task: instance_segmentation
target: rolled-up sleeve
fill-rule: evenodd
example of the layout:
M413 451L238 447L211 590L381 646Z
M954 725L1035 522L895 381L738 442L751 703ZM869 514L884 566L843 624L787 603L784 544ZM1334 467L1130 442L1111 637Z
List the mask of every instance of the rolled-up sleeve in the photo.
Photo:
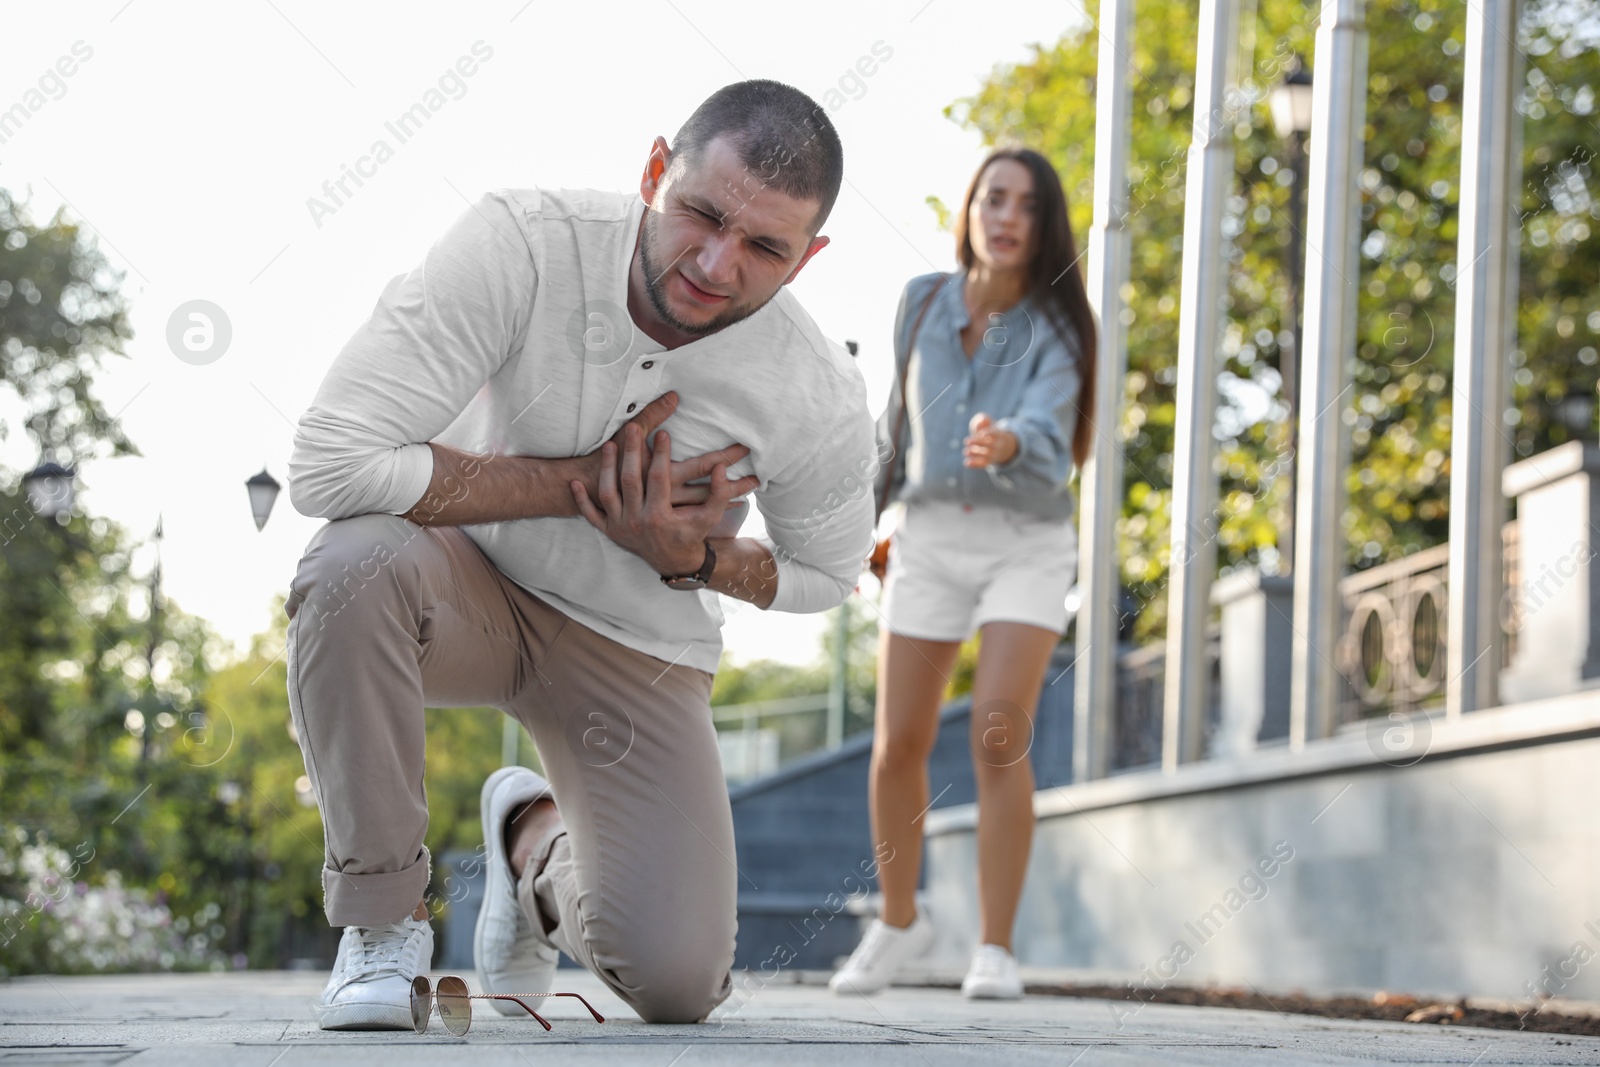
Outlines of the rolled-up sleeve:
M878 470L873 423L861 398L824 436L818 449L755 494L767 530L767 536L759 539L773 554L777 567L778 589L767 610L800 613L822 612L841 604L852 592L874 543L873 482Z
M529 234L505 199L491 192L466 209L412 271L389 281L370 316L339 353L297 429L290 466L290 501L305 515L334 519L369 513L402 514L424 495L432 476L433 456L427 444L460 414L475 394L521 343L528 327L537 279L537 256Z
M1076 346L1053 337L1035 372L1026 385L1016 411L995 421L995 426L1016 434L1019 451L1004 465L989 465L986 469L995 483L1005 489L1027 493L1050 492L1066 484L1073 467L1072 438L1077 424L1080 378L1076 363Z

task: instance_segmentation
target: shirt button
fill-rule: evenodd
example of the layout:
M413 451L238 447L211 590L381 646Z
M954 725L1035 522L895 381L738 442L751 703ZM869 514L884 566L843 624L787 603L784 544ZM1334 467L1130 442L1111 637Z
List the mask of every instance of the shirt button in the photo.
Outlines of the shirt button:
M654 360L647 360L642 363L642 369L651 369L654 365Z
M959 447L961 444L961 438L952 438L950 441L950 447Z
M947 478L947 485L953 487L958 484L958 480L954 477Z
M627 406L626 411L630 413L636 410L637 404L635 403L629 403Z
M956 409L958 413L964 413L966 406L964 402L957 404Z

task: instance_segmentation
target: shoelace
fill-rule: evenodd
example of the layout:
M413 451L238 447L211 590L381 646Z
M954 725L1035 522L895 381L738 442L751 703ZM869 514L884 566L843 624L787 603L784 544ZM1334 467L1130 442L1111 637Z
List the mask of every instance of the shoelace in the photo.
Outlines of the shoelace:
M393 925L384 927L357 927L350 957L349 969L374 975L399 974L401 960L411 943L412 931L403 925Z
M1001 978L1006 972L1006 957L1002 952L985 947L979 949L974 955L971 967L972 972L983 978Z

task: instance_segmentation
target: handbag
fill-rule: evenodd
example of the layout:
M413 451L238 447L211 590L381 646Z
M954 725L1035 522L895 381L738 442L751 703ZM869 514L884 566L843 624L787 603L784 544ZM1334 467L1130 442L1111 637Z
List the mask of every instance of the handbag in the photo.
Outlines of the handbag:
M921 325L936 296L945 283L943 279L932 287L915 320L907 342L905 359L899 366L898 384L900 403L891 440L894 449L886 465L882 491L879 497L887 504L889 492L894 480L901 452L900 440L904 425L907 406L907 379L911 357ZM868 560L869 571L881 582L885 577L889 551L892 534L877 542ZM877 517L881 519L881 509Z

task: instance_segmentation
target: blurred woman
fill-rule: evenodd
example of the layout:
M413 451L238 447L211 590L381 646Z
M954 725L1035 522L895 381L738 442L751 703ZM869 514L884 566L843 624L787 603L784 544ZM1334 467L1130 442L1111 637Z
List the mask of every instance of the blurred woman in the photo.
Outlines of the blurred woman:
M929 949L934 931L915 901L922 859L923 817L931 802L927 764L939 731L939 708L962 642L975 631L982 637L972 692L971 739L977 790L977 873L981 941L961 990L968 997L1015 998L1023 994L1010 941L1032 843L1034 782L1029 757L1035 711L1048 662L1066 624L1065 598L1077 568L1074 502L1066 485L1074 464L1086 460L1092 440L1096 334L1060 180L1046 157L1026 148L991 153L974 177L955 225L959 271L915 277L905 287L896 320L897 385L879 424L879 456L887 456L878 487L878 508L901 502L891 544L874 553L874 571L886 561L870 801L883 910L831 985L837 993L883 989L902 965Z

